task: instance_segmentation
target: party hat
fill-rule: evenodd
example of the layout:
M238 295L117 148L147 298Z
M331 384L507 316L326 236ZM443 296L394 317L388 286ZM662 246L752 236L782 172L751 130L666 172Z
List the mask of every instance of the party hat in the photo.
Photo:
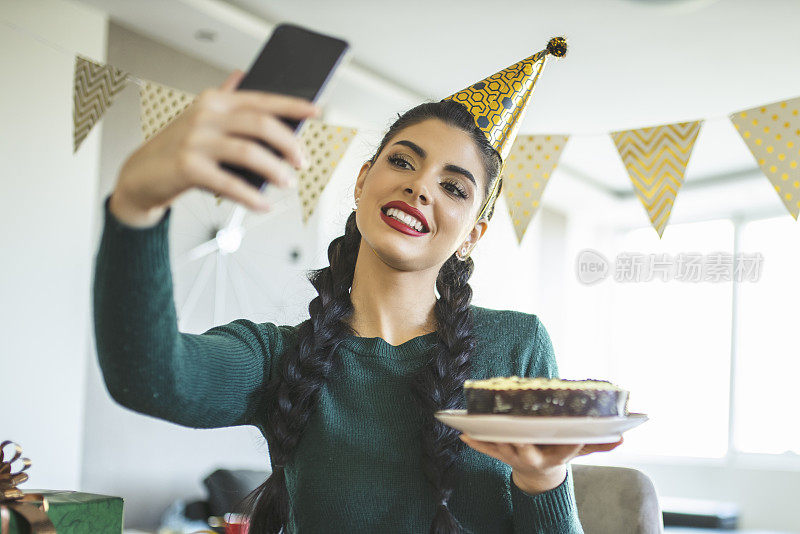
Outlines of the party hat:
M567 49L566 39L562 37L554 37L548 43L545 49L502 70L444 99L458 102L464 105L474 118L476 124L486 136L489 142L499 155L504 165L515 139L537 81L549 54L558 57L565 56ZM493 206L500 192L502 179L497 179L488 197L476 220L484 216L488 207Z

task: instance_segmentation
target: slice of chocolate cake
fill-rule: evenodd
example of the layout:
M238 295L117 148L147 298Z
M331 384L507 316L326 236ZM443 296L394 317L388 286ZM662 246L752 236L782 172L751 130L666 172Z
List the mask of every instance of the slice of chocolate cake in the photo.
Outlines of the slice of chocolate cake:
M466 380L463 387L468 414L495 414L541 416L627 416L628 391L622 389L605 380L566 380L541 377L531 378L512 376L510 377L495 377L479 380Z

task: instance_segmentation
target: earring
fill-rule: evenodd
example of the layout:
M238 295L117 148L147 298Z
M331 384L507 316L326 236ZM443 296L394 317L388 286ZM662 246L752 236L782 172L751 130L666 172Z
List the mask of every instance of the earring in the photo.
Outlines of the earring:
M359 198L356 198L355 201L356 206L351 210L355 211L357 210Z
M461 255L457 254L457 258L461 261L465 261L467 256L467 249L466 245L464 246L463 246L461 250L460 249Z

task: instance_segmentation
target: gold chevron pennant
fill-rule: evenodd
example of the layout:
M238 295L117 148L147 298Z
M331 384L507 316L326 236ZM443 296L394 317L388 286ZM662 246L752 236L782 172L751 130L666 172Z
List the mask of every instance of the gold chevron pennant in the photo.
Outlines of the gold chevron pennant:
M182 91L147 80L145 80L144 85L139 87L140 113L140 124L145 140L147 140L169 123L196 99L196 96Z
M503 173L503 191L516 235L520 244L526 230L539 208L543 192L557 164L569 136L565 135L519 135L510 150Z
M309 161L309 166L298 174L299 197L301 202L303 224L307 223L313 212L325 187L329 181L336 166L355 137L357 130L352 128L327 124L319 120L307 119L304 124L300 135L306 157Z
M128 73L109 65L98 64L80 55L76 55L75 62L73 99L74 147L73 152L74 154L93 127L111 105L115 96L126 87Z
M610 132L640 200L644 206L653 225L661 238L670 216L678 191L683 183L685 170L690 158L702 121L693 121L626 131Z
M800 97L737 112L730 115L730 119L739 133L792 216L796 221L800 212Z

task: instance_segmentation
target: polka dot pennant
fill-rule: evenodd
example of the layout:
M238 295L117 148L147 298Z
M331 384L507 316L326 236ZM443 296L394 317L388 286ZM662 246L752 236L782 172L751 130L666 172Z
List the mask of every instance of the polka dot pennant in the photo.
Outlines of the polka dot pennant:
M313 213L323 190L329 181L337 165L343 156L346 150L355 137L357 130L352 128L327 124L318 120L308 119L304 122L300 135L305 155L309 162L309 166L298 174L298 191L302 212L302 220L305 225Z
M747 145L763 172L769 180L790 214L797 220L800 209L800 97L748 109L731 114L730 118L734 126Z
M111 106L116 95L128 85L128 73L109 65L98 64L82 56L76 55L75 62L73 92L73 153L75 153L95 124L100 120L107 109Z
M633 184L635 190L660 238L668 222L677 194L684 181L684 173L700 129L702 121L694 121L610 133Z
M503 174L503 191L517 238L520 244L529 224L540 207L542 194L555 168L569 136L565 135L521 135L516 138L506 159Z
M170 122L195 100L196 96L173 88L145 80L139 89L140 109L140 125L145 141L154 135Z
M311 216L323 190L331 178L333 171L357 133L357 129L327 124L319 120L309 119L304 122L299 135L305 155L309 161L308 168L298 173L298 194L301 205L303 222L306 223ZM150 138L168 124L196 99L195 95L145 80L139 91L140 99L140 121L145 140ZM222 200L221 194L215 194L218 206Z

